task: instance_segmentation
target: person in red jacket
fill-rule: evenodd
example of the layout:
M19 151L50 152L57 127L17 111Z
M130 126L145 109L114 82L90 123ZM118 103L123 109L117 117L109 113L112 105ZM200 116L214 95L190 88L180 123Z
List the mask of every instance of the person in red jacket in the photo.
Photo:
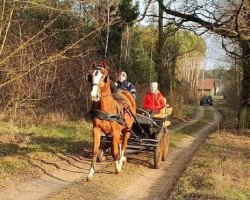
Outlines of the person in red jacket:
M143 108L153 114L159 113L160 110L166 106L166 101L162 94L161 93L158 89L158 83L156 82L152 82L150 85L150 90L146 95L144 98L143 104Z

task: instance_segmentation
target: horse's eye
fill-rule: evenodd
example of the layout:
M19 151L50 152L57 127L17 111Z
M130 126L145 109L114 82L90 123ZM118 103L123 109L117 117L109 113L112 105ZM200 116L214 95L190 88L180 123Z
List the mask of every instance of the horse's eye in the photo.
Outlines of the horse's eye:
M99 72L99 70L96 70L94 76L97 76Z

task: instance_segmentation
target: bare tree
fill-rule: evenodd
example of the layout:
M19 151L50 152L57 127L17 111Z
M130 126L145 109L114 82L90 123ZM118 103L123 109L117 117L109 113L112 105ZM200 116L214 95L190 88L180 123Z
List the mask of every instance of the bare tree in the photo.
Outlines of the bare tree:
M202 34L208 31L215 33L223 37L231 38L237 41L241 49L241 56L243 69L242 88L241 96L243 101L241 108L239 112L239 126L243 128L250 128L250 67L250 15L249 11L250 9L250 4L249 0L242 0L232 1L228 0L220 1L213 0L203 1L196 1L192 0L184 1L182 5L178 4L174 10L173 5L176 1L171 1L167 3L161 0L157 0L161 9L165 12L166 16L173 16L172 20L175 24L187 29L192 30L198 34Z
M98 1L81 0L69 1L32 1L25 1L5 0L0 2L1 7L0 24L0 65L1 69L0 74L0 105L2 111L14 120L24 120L34 119L38 122L42 120L51 113L58 113L72 119L83 116L87 109L88 104L83 104L88 100L87 87L84 77L92 60L99 57L98 52L99 48L97 42L100 38L100 33L119 21L119 16L114 16L107 23L106 16L107 16L106 7L97 7L102 4Z

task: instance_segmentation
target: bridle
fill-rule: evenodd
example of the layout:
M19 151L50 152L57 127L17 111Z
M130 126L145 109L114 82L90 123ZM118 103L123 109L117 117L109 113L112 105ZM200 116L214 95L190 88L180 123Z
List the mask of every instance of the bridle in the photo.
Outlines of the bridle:
M95 67L93 72L92 75L90 73L89 76L91 76L89 81L90 82L92 83L92 89L91 94L93 102L94 101L99 101L101 97L101 90L103 89L100 86L100 81L103 81L105 85L106 81L107 82L108 77L109 77L107 73L106 68L100 65L99 65ZM110 95L105 95L108 96L112 96ZM102 96L102 97L106 97L104 96Z

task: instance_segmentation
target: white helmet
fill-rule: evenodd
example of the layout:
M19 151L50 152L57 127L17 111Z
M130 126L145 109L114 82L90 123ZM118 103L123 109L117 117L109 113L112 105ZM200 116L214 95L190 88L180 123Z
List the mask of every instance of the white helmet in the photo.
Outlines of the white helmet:
M123 71L120 71L118 74L118 79L121 83L122 82L127 79L127 73Z
M152 82L150 85L150 91L153 93L157 93L158 91L158 83L156 82Z

